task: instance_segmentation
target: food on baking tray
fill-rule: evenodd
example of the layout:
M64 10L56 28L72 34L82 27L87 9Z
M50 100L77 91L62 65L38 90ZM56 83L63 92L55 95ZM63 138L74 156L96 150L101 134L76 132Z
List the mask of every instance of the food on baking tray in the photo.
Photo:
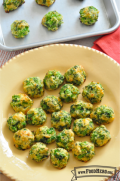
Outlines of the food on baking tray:
M72 84L66 84L62 86L59 93L60 95L60 99L64 102L68 103L73 102L77 100L78 96L80 93L79 89L75 86Z
M69 154L65 149L61 148L54 148L56 149L52 149L50 153L50 160L54 167L59 168L57 169L61 169L65 167L66 167L67 164L70 156Z
M84 162L86 162L93 158L94 154L95 156L94 144L86 141L80 142L77 141L74 145L73 149L72 150L73 154L75 157L76 158L81 161Z
M12 11L16 9L24 3L26 2L23 0L3 0L3 4L5 12L9 13L7 12Z
M41 102L41 106L43 109L44 110L48 113L52 113L58 111L60 111L63 105L62 106L62 102L60 98L52 95L47 95L49 96L44 97Z
M23 38L28 34L30 30L29 29L29 24L24 20L15 20L11 25L11 31L12 35L16 38Z
M44 143L39 142L39 143L34 144L31 148L29 154L32 160L35 160L36 162L40 162L48 158L49 156L49 150Z
M76 135L82 137L90 135L90 134L94 129L95 127L93 122L92 119L88 118L79 118L81 119L76 119L74 122L73 126L73 130Z
M42 108L41 107L39 108L32 108L28 111L26 116L27 118L27 123L31 125L40 126L44 124L46 120L46 114Z
M70 128L72 119L70 113L66 112L68 111L60 110L62 111L52 113L51 119L51 123L52 127L56 128L57 130L62 131L64 129L69 129Z
M43 18L42 21L42 25L46 27L47 27L48 30L54 31L58 30L59 26L63 23L63 16L56 11L52 11L48 12Z
M101 124L106 124L111 123L114 119L114 115L115 117L114 112L112 108L105 105L101 105L101 106L96 107L90 115L91 119L93 119L93 120L95 123L100 125Z
M12 102L10 104L12 108L13 108L15 112L22 112L26 114L29 109L30 109L33 104L33 101L25 94L19 93L21 94L16 94L12 96Z
M64 76L65 76L65 78L66 82L71 83L78 86L83 84L85 82L86 78L86 73L84 69L81 65L76 65L67 70Z
M98 127L91 133L91 138L90 136L91 141L95 144L96 147L104 146L106 143L107 145L107 143L111 138L111 137L110 133L104 125L102 125Z
M24 128L20 130L18 130L18 131L14 133L13 137L13 141L16 148L19 149L24 150L30 148L34 142L34 135L29 129L25 128Z
M87 103L81 100L78 101L71 105L70 110L71 117L76 118L83 118L90 117L90 113L91 113L93 109L93 105L91 103Z
M48 7L52 5L55 1L56 0L35 0L37 4L44 6L47 6Z
M26 116L21 112L17 113L16 113L9 117L7 121L7 125L9 128L9 130L12 130L10 131L15 132L25 127L26 127Z
M89 102L93 103L92 104L101 102L102 99L104 95L104 89L100 83L94 82L92 80L92 82L88 84L88 85L83 88L82 96Z
M44 80L43 80L45 88L48 90L54 90L60 87L60 86L63 82L64 81L64 77L59 71L53 70L49 70L45 76Z
M92 6L87 6L89 7L82 8L80 11L80 20L83 24L87 25L91 25L96 24L94 23L98 20L99 12L97 8L96 10L96 8Z
M74 143L74 134L72 130L70 129L65 129L57 135L56 141L57 147L63 148L67 150L67 151L71 151L73 147Z
M41 81L39 77L30 77L26 79L23 83L23 88L26 94L27 94L32 98L38 98L42 96L43 96L44 92L44 85L42 81Z
M56 132L54 128L53 127L49 128L47 126L43 126L43 127L38 128L35 133L35 141L39 142L43 142L44 143L49 144L55 141L56 139Z

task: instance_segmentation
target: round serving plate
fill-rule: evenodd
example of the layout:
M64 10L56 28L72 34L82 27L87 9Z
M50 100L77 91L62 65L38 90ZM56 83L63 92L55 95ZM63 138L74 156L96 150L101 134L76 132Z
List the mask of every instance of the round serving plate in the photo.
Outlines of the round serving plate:
M76 167L95 165L118 167L120 162L119 157L119 147L120 139L119 135L120 131L119 124L119 108L120 104L119 75L119 66L114 60L102 53L93 49L86 47L76 45L60 44L56 44L42 47L31 50L21 54L13 58L0 69L0 170L6 175L12 179L24 181L26 180L33 181L51 181L55 180L60 181L62 180L69 181L72 179L73 175L71 171ZM43 79L47 71L52 69L59 70L63 75L67 69L75 65L79 65L79 64L83 66L87 74L87 78L85 82L82 86L79 86L80 92L82 92L83 87L92 81L101 83L105 90L105 94L100 105L107 105L113 108L115 112L115 117L114 121L106 126L109 131L110 131L112 139L104 146L100 148L95 148L95 156L89 161L87 163L81 162L75 159L70 151L70 159L67 165L64 169L60 170L54 168L50 162L50 158L40 163L37 163L29 158L29 149L24 151L19 150L14 147L13 140L13 134L8 128L6 124L8 117L14 113L13 109L11 108L10 103L12 99L12 95L19 93L24 93L23 88L23 81L29 77L38 76ZM41 98L34 99L34 103L32 107L39 107L42 98L48 95L54 95L59 96L60 88L54 91L49 91L45 90L45 95ZM75 136L75 141L90 141L90 137L88 136L82 138ZM93 181L100 180L100 178L92 177L85 177L81 179L84 181L88 180ZM47 113L47 120L45 124L49 127L51 127L51 115ZM63 110L70 111L70 106L72 103L69 104L63 103ZM57 144L53 143L47 146L50 149L55 148ZM28 128L36 131L37 127L27 125L27 129ZM83 99L80 93L78 100ZM95 107L99 104L95 104L94 107ZM80 180L81 178L77 179Z

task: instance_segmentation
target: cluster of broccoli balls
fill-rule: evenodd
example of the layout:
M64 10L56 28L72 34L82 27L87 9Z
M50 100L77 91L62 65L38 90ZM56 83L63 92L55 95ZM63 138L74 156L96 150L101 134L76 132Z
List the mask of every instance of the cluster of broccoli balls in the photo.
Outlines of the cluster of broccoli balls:
M42 22L41 22L43 26L45 26L48 30L52 31L56 31L60 27L63 22L63 16L59 13L56 11L50 11L42 18ZM79 13L80 13L80 19L81 23L85 24L86 25L92 25L98 20L99 10L92 6L87 6L89 7L82 8ZM16 20L12 23L11 27L11 31L12 35L16 38L23 38L28 34L30 30L29 29L29 24L24 20ZM5 12L9 12L14 10L16 9L24 3L26 2L23 0L4 0L3 4ZM52 5L55 1L56 0L35 0L38 5L46 6L48 7Z
M80 161L86 162L93 158L95 154L95 150L94 146L99 147L103 146L108 143L111 138L110 133L104 125L109 123L114 120L114 113L113 109L105 105L97 106L94 110L93 105L95 103L100 103L104 95L104 90L101 84L97 82L91 82L83 88L82 95L87 102L80 100L77 101L78 96L80 93L79 88L75 86L81 86L85 82L86 78L86 73L84 69L81 65L75 65L66 71L63 76L59 71L53 70L49 70L44 77L43 81L38 77L30 77L23 81L23 88L26 94L17 94L12 96L12 101L10 104L16 113L9 117L7 121L8 128L14 133L13 139L15 147L19 149L23 150L27 149L31 147L29 154L32 160L39 162L50 157L51 162L53 166L59 169L63 168L67 165L70 155L68 152L72 150L73 155ZM41 98L44 94L44 89L51 91L59 88L61 86L59 94L59 97L53 95L49 95L45 97L41 100L39 108L31 108L33 104L33 100L30 98ZM89 136L92 143L85 141L78 141L74 143L74 134L79 137ZM46 113L51 113L51 128L42 125L46 122L47 117ZM73 103L70 107L70 113L62 109L63 103L70 103L73 102ZM56 141L57 148L53 149L50 152L46 145ZM24 127L28 124L35 126L39 126L37 130L33 132ZM69 129L71 128L72 119L74 120L73 125L73 129ZM56 130L62 131L56 135ZM99 126L95 128L95 123L99 125Z

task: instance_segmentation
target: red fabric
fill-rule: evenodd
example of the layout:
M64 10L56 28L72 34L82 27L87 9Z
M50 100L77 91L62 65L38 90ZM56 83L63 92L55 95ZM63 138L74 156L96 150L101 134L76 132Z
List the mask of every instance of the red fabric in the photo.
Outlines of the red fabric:
M94 42L94 44L92 48L93 48L102 52L106 54L115 60L120 64L120 26L116 31L110 34L106 35L101 38L100 38Z

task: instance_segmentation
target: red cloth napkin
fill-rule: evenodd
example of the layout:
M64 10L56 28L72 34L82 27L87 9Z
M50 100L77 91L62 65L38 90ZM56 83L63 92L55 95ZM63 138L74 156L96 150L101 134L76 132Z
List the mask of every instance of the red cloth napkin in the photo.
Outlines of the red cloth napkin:
M110 34L106 35L101 38L97 39L94 43L93 47L91 47L102 52L106 54L115 60L120 64L120 26L117 30Z

